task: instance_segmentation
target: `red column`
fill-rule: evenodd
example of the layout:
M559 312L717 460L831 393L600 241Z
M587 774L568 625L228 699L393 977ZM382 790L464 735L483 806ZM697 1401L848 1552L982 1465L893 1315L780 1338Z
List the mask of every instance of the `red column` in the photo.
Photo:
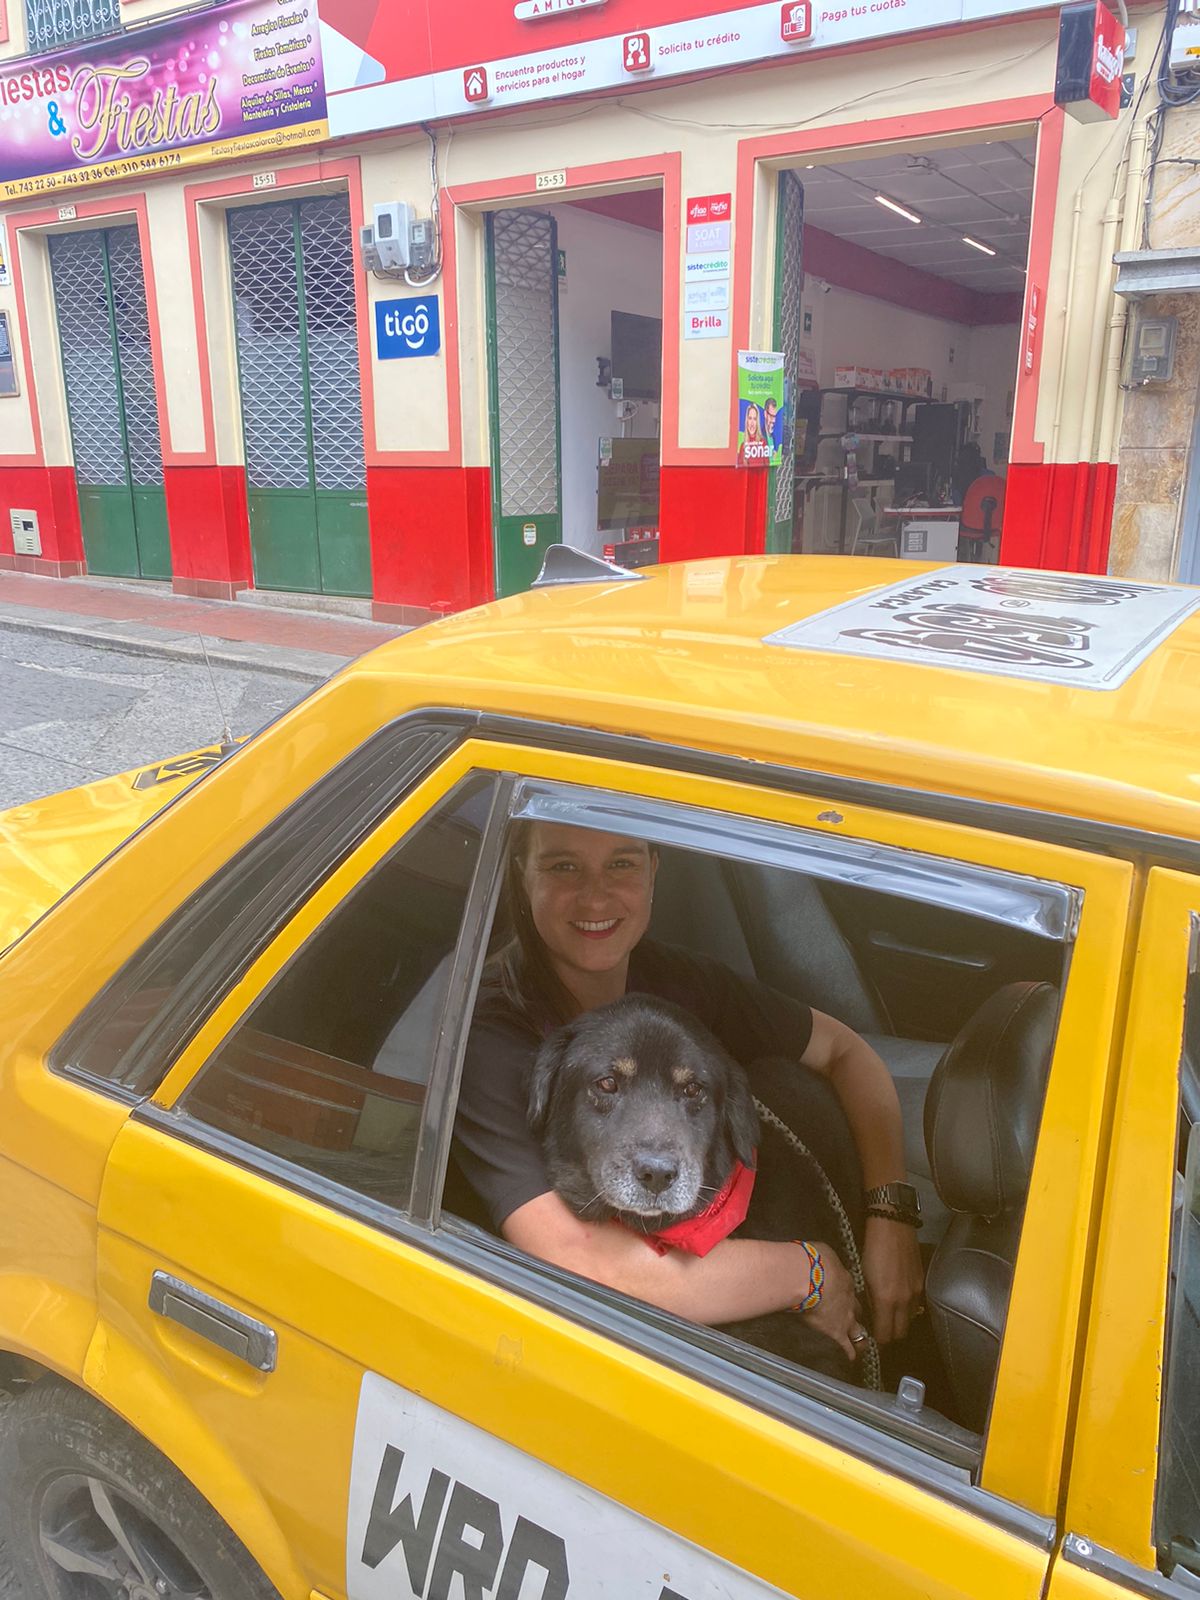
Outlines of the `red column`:
M663 466L660 477L660 559L672 561L708 556L761 553L765 546L766 493L770 474L764 470L742 470L731 464L711 467Z
M174 591L195 597L229 599L252 583L252 575L244 467L207 464L194 466L166 465L164 474Z
M0 470L0 569L15 570L60 577L79 576L85 569L74 469L68 466L2 466ZM34 511L37 517L42 549L41 557L15 555L9 513L14 510Z
M374 602L373 613L378 620L415 623L486 602L494 597L494 565L489 468L483 467L403 467L379 466L367 468L367 490L370 520Z

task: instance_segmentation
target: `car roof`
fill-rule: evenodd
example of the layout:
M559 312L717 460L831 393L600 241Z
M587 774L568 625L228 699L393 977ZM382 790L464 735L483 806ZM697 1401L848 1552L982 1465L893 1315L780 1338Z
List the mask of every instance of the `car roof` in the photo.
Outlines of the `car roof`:
M1200 589L987 567L941 568L902 560L839 557L744 557L691 561L641 571L640 581L599 580L540 589L436 622L369 654L350 670L413 680L407 703L448 705L613 731L677 744L897 785L1106 821L1123 827L1200 838ZM865 601L874 614L886 603L911 623L930 623L927 606L959 606L965 581L983 585L989 611L1001 601L1045 643L1045 628L1083 620L1112 632L1123 600L1143 606L1118 641L1108 688L1037 676L1046 666L991 662L945 665L936 654L871 644L860 624ZM1048 578L1067 594L1042 594ZM1050 628L1053 659L1063 639Z

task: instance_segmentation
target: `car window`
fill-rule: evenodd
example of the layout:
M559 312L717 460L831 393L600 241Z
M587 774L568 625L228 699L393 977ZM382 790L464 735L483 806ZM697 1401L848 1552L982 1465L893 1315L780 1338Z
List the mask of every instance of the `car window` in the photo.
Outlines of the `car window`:
M51 1067L138 1096L152 1093L196 1025L239 969L244 970L310 890L331 872L388 809L421 779L458 739L458 731L425 719L411 719L382 730L284 812L183 905L119 971L69 1029L51 1053Z
M908 1181L920 1195L928 1312L904 1346L881 1353L877 1390L833 1380L847 1408L903 1435L917 1416L952 1449L977 1448L988 1420L1063 988L1081 903L1079 891L1040 879L669 803L525 780L517 788L509 837L511 851L538 822L643 841L656 860L647 933L630 958L629 986L686 1008L748 1072L762 1127L775 1115L812 1150L846 1203L853 1239L834 1244L854 1272L861 1268L864 1195L841 1145L825 1159L811 1118L825 1116L827 1100L796 1092L809 1008L848 1022L885 1061L901 1104ZM512 1094L519 1094L516 1057L532 1058L540 1044L539 1026L525 1027L510 1005L515 927L523 913L509 900L499 906L467 1053L443 1212L494 1237L505 1205L510 1157L504 1138L520 1139L521 1104L512 1120L496 1098L497 1060L512 1058ZM785 1383L797 1375L784 1329L682 1330L759 1371L765 1354ZM596 903L595 937L620 909ZM576 1158L566 1138L556 1149L556 1173ZM791 1238L790 1213L767 1238ZM563 1093L562 1116L588 1113ZM895 1003L910 990L922 995L920 1006Z
M1157 1542L1162 1565L1169 1573L1178 1565L1200 1576L1200 1110L1197 1106L1198 1034L1200 1030L1200 985L1195 968L1200 938L1200 919L1192 917L1192 969L1188 980L1181 1071L1179 1162L1175 1186L1169 1320L1163 1408L1161 1458L1157 1497Z
M185 1115L389 1205L407 1207L423 1107L455 954L495 782L482 774L465 780L401 839L316 928L203 1066L179 1104Z

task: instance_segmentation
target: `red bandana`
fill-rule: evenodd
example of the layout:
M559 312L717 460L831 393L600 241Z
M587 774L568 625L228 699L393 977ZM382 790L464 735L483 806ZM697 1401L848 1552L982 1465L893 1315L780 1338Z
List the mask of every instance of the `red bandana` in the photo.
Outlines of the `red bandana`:
M734 1231L746 1218L755 1181L755 1169L744 1166L739 1160L735 1165L727 1181L707 1208L697 1215L669 1226L659 1232L645 1236L646 1243L660 1255L665 1255L671 1247L702 1258Z

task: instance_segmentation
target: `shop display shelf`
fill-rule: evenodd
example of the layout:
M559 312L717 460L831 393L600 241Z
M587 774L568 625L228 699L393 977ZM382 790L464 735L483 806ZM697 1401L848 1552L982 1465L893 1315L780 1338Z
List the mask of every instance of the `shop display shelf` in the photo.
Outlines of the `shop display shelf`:
M913 436L900 434L873 434L861 432L850 428L825 432L818 434L819 441L830 438L842 438L852 433L860 442L879 442L886 441L900 443L913 443Z

